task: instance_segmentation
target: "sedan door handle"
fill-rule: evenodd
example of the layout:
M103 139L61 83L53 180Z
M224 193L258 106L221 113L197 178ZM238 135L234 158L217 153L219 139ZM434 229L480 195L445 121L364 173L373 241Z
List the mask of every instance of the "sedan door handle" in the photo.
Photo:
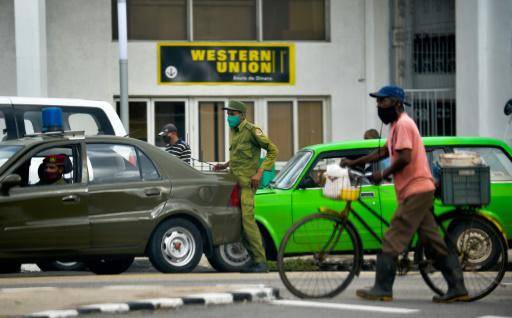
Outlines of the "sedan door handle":
M78 202L79 200L78 196L76 195L70 195L62 197L62 201L65 202Z
M362 197L360 198L374 198L375 196L374 192L361 192L360 196Z
M149 189L145 190L145 195L148 196L157 196L161 194L161 193L160 189L156 188L151 188L153 189Z

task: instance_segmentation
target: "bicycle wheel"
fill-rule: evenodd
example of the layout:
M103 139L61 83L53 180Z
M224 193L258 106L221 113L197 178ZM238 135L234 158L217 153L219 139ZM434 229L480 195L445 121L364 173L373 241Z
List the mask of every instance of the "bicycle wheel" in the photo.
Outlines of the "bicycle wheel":
M277 265L281 279L288 290L299 298L315 298L332 297L343 291L350 283L354 277L359 271L362 259L362 246L358 235L353 226L349 223L336 216L324 214L314 214L304 218L292 226L285 235L280 246L277 259Z
M507 250L501 234L493 227L485 222L472 217L456 219L456 226L451 226L448 230L448 238L444 238L452 252L455 248L463 271L464 281L470 297L469 301L477 300L484 297L493 291L500 283L505 273L508 260ZM444 294L447 290L447 285L442 275L434 266L432 261L426 259L424 248L419 244L416 250L420 273L428 286L436 293L440 295Z

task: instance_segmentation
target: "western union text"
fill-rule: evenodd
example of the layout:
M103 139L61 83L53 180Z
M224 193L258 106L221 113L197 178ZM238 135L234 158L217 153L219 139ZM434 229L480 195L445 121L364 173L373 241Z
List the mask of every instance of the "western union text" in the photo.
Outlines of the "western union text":
M218 73L272 73L273 69L272 52L271 50L255 50L251 49L247 50L221 49L217 50L213 49L196 49L191 51L192 60L195 62L216 62L216 69Z

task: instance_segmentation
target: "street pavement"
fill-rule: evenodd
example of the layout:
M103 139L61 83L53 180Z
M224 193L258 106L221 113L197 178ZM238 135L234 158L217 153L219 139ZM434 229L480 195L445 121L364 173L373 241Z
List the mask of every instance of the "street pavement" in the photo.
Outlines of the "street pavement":
M425 284L418 273L412 272L405 276L398 276L394 290L395 302L369 302L358 299L355 295L355 289L373 284L374 272L362 272L343 293L333 299L307 300L303 301L290 294L282 284L277 273L259 274L215 273L204 260L193 274L162 274L155 271L145 259L138 259L128 272L123 274L102 276L83 272L37 272L35 267L24 266L24 272L19 274L0 275L0 316L23 315L46 310L69 309L84 305L99 303L123 302L149 298L180 297L200 293L227 292L242 288L264 285L279 288L282 299L273 302L210 306L198 305L182 307L170 310L140 311L113 315L109 314L90 314L89 317L145 317L149 315L153 317L165 317L177 315L181 317L291 317L295 318L328 317L390 317L414 315L420 317L458 317L462 318L481 317L512 317L512 273L508 272L501 286L489 296L477 302L440 305L431 303L432 293Z

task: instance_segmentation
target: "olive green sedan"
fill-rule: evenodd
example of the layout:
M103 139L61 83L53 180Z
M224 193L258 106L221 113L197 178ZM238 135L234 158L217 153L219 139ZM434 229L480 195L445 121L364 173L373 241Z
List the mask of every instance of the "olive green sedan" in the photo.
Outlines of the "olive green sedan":
M20 263L34 262L42 264L55 260L68 261L84 261L90 270L98 274L111 274L124 272L131 264L135 256L148 256L154 267L163 272L190 272L196 267L203 253L209 257L219 245L240 241L241 214L234 196L236 184L226 175L201 173L164 151L145 142L129 138L109 136L85 137L69 133L67 134L40 135L0 143L0 273L20 271Z

